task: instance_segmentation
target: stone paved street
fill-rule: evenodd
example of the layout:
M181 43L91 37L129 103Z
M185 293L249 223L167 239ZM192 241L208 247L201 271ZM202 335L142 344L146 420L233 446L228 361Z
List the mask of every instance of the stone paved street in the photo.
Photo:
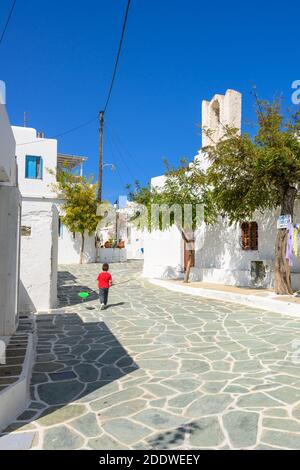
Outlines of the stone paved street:
M300 367L292 357L294 340L300 340L300 320L265 311L175 293L150 285L140 277L140 262L111 266L115 284L110 295L110 308L100 313L95 281L100 265L62 267L59 277L60 309L50 314L41 314L36 318L37 334L37 358L32 381L32 401L28 409L6 432L13 433L34 432L33 449L197 449L201 448L226 449L258 449L279 448L300 449ZM81 303L77 293L89 289L91 293L89 302Z

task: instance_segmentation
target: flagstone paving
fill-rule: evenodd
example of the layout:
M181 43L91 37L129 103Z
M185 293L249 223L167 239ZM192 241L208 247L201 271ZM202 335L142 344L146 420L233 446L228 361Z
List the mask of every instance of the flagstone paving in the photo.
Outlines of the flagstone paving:
M59 278L60 310L36 315L37 347L37 358L33 373L31 392L32 400L28 408L3 434L12 437L28 433L33 449L197 449L201 448L224 449L300 449L300 367L299 360L300 320L274 313L172 292L150 285L140 277L141 264L136 262L111 266L115 284L110 293L110 308L100 312L95 282L99 265L61 267ZM89 301L82 303L77 295L82 291L90 292Z

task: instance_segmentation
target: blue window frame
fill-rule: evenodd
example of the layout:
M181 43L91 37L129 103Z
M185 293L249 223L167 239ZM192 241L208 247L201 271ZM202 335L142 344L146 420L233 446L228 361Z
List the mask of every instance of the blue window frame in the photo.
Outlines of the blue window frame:
M41 157L39 156L33 156L28 155L26 156L25 173L25 178L30 179L42 179L43 177L43 161Z

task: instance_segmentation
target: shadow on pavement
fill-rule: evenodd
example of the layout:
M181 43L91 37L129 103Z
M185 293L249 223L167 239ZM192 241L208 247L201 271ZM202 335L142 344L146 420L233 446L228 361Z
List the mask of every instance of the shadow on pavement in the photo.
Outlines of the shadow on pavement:
M157 435L153 438L148 441L148 443L152 449L157 450L166 450L173 449L177 447L188 443L185 441L190 438L194 433L203 431L205 427L199 423L193 422L169 431Z
M88 301L94 301L99 299L99 293L85 285L76 284L76 277L67 271L59 271L58 274L58 299L59 307L62 308L67 306L71 306L81 304L83 300L78 296L82 292L86 292L89 294Z
M32 377L31 398L35 403L30 405L27 411L20 416L14 426L7 429L4 433L15 431L29 423L40 419L44 420L53 413L73 402L78 400L88 402L90 393L94 395L103 387L137 370L138 366L133 360L104 322L86 323L75 313L68 314L44 314L36 317L37 340L37 356ZM55 415L53 419L55 425Z

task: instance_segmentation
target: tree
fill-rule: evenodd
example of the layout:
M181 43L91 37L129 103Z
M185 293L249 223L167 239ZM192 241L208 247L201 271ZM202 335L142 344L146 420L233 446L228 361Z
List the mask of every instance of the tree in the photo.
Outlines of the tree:
M261 100L256 96L257 133L252 139L248 134L239 135L237 129L226 127L224 136L220 142L215 145L208 146L205 150L211 163L207 175L207 183L212 187L212 196L218 210L228 216L230 222L241 222L250 219L255 211L273 210L280 208L281 215L291 215L293 221L295 201L300 195L300 112L284 117L281 108L281 103L278 99L271 103ZM277 234L275 246L275 293L284 295L292 293L290 265L286 259L287 229L280 229Z
M101 217L97 215L97 204L96 193L97 185L92 183L92 178L87 179L86 177L77 176L66 170L62 170L57 175L57 183L53 185L59 196L63 201L62 208L63 212L62 221L71 232L81 234L80 263L81 265L83 261L85 238L86 231L90 236L96 233L95 232L98 224L101 219Z
M137 209L135 214L131 221L135 223L141 229L164 231L175 225L180 232L183 242L188 246L189 256L184 281L186 284L189 280L192 259L195 248L195 231L204 220L208 223L214 221L215 215L210 195L205 185L205 175L200 169L197 161L189 165L183 159L178 169L174 169L167 164L167 169L163 187L157 188L150 185L142 187L136 181L134 191L129 194L129 198L137 204Z

